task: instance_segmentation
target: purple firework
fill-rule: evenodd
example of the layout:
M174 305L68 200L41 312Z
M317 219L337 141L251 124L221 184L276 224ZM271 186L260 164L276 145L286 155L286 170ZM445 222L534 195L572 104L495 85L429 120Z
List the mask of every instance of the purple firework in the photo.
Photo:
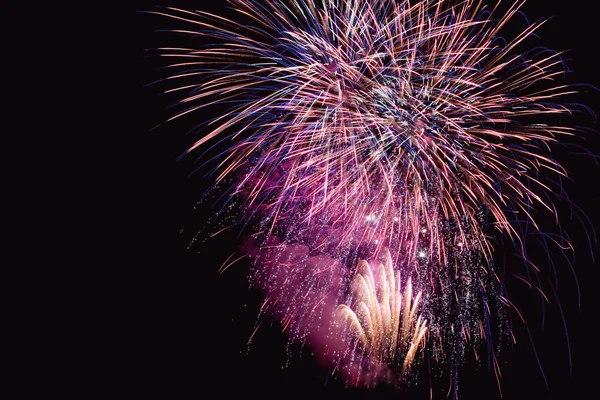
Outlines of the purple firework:
M539 231L536 209L545 209L559 220L554 201L562 193L545 176L566 177L566 170L550 156L550 146L578 133L576 129L552 121L575 110L560 103L576 89L555 82L565 72L561 54L540 48L522 50L543 22L528 25L509 41L499 37L502 28L518 13L525 1L488 8L481 1L333 0L280 1L228 0L235 17L171 8L153 13L178 20L190 27L176 32L207 38L212 44L203 48L173 47L159 49L170 60L172 91L181 93L181 104L187 106L172 119L189 116L215 105L227 110L203 125L202 135L188 152L214 145L227 148L212 160L215 184L228 182L227 196L244 202L241 220L254 228L244 253L253 257L252 280L265 291L264 310L278 316L290 337L311 342L323 360L334 365L350 383L369 385L404 375L421 352L431 352L432 358L451 363L467 350L486 342L495 373L500 373L492 345L492 331L507 326L504 316L509 308L518 311L505 294L503 280L493 262L495 239L505 236L517 246L528 267L522 279L542 292L537 277L540 270L528 257L524 240L529 229ZM572 247L564 237L541 236L564 249Z

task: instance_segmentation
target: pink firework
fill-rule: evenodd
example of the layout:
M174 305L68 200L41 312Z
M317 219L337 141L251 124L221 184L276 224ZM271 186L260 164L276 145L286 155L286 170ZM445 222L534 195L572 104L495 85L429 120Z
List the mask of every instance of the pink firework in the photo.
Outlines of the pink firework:
M531 24L507 42L499 38L502 29L519 11L525 1L487 8L481 1L331 0L281 1L229 0L235 18L173 8L155 12L190 26L177 32L205 38L212 44L203 48L173 47L159 49L164 57L173 59L171 79L185 109L172 118L183 118L212 106L226 107L226 111L204 124L201 136L188 152L214 145L227 149L213 159L215 184L228 183L228 196L244 200L243 220L254 227L250 253L255 256L251 277L266 292L265 309L277 315L294 338L305 338L327 328L340 314L333 305L346 304L352 285L358 258L388 259L384 264L406 279L421 297L423 322L417 322L417 345L428 334L431 351L437 356L462 351L462 342L491 341L493 320L502 325L503 307L514 307L503 293L502 281L492 263L494 237L505 237L513 241L527 260L524 243L525 227L538 229L534 210L543 209L556 216L553 188L543 180L544 175L567 176L562 166L548 155L551 145L577 133L576 129L551 122L574 111L559 102L575 90L554 82L564 71L561 54L544 49L522 50L542 22ZM395 338L383 345L379 338L391 325L375 334L364 333L365 317L358 317L351 303L342 312L352 322L365 353L375 351L396 359ZM382 296L363 288L359 293L371 293L377 306L399 302L400 286ZM310 316L317 310L326 322L320 325ZM555 241L563 247L571 247L562 237ZM326 342L327 347L337 347L339 343ZM499 369L491 351L495 372ZM406 305L414 300L406 294ZM412 361L413 353L403 355Z

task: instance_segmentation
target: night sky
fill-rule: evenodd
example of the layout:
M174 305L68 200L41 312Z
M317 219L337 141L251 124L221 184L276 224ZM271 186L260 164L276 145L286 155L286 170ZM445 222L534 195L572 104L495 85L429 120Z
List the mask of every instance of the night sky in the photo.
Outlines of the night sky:
M166 18L135 12L161 6L208 9L226 14L220 0L208 1L190 1L138 2L128 10L133 43L131 54L135 60L134 78L129 82L136 92L130 107L136 124L135 132L124 132L132 167L129 185L131 211L128 247L132 254L129 268L135 271L126 310L126 325L132 328L126 348L131 348L132 369L142 371L132 394L143 392L158 398L215 398L206 392L209 388L220 398L242 397L381 399L392 398L429 399L430 379L425 369L420 372L417 384L398 394L386 386L372 390L346 388L342 382L329 376L329 368L317 364L307 348L291 345L291 359L287 353L287 338L277 323L266 321L257 332L251 345L246 344L254 329L262 297L258 290L249 288L247 277L247 263L241 262L220 275L216 271L238 245L240 238L233 232L220 235L203 244L193 239L212 213L209 203L197 204L203 193L211 184L201 173L190 175L195 165L193 156L177 162L177 158L195 138L186 134L194 125L193 118L162 125L175 110L168 107L178 99L160 94L169 85L144 86L167 75L156 53L145 50L166 45L182 46L194 44L188 37L177 37L157 30L174 28L175 22ZM575 399L595 397L598 367L596 348L598 343L596 275L591 253L582 230L565 215L564 226L571 234L577 250L575 267L581 288L581 311L577 305L577 291L568 264L558 261L559 295L567 323L572 354L573 373L570 377L567 344L559 309L554 298L546 308L544 331L541 330L541 302L538 294L513 280L510 294L526 316L550 389L546 389L526 331L515 319L514 328L518 344L506 347L499 356L503 375L501 383L504 399ZM557 50L566 50L565 60L572 71L568 81L586 83L600 87L597 61L600 35L599 22L589 0L554 1L530 0L523 8L530 21L552 17L539 31L541 45ZM577 183L568 186L572 200L584 210L596 226L600 226L598 169L590 158L559 153L559 157ZM459 392L462 399L500 399L493 372L467 357L459 375ZM433 399L444 399L448 386L448 376L441 379L433 378ZM600 114L600 94L590 91L577 98ZM600 155L600 138L589 133L587 141L577 141ZM497 259L507 259L508 268L516 268L510 251L496 250ZM600 126L589 117L576 118L580 124L598 130ZM509 25L503 32L508 38L515 28ZM206 116L197 113L198 122Z

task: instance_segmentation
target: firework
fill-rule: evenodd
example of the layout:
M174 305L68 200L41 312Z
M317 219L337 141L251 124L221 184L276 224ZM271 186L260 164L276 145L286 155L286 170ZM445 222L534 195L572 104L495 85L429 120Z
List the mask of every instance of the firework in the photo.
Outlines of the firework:
M480 213L483 208L492 215L496 229L518 237L511 213L519 211L530 217L534 204L552 209L544 197L548 189L536 177L543 168L564 175L562 167L548 156L547 145L575 132L569 127L540 124L542 115L567 114L571 110L551 101L571 91L563 85L531 89L562 73L560 54L550 53L530 54L530 60L511 52L540 25L535 23L503 47L497 44L498 31L517 11L523 2L517 2L497 19L487 16L479 2L465 1L449 8L443 1L423 1L412 4L405 1L375 2L355 1L291 2L230 1L238 13L253 20L255 27L205 13L173 9L165 15L192 23L199 30L192 33L214 38L220 45L205 49L163 48L164 55L179 59L172 67L186 67L186 72L173 74L170 79L209 76L203 83L178 87L172 90L194 89L192 94L181 101L189 107L172 118L178 118L214 104L232 103L230 110L209 123L205 134L188 151L219 138L233 140L229 150L218 161L216 183L234 175L239 180L230 194L245 193L248 209L262 208L261 216L271 222L264 228L316 224L336 227L343 235L339 243L377 240L381 247L399 248L398 243L408 246L405 257L415 259L425 242L437 263L447 264L448 253L441 221L455 221L455 240L464 250L477 249L489 257L491 248L481 229ZM534 123L523 122L531 115L538 117ZM428 233L426 242L421 237L424 227ZM365 234L365 224L374 227Z
M504 280L492 260L494 238L506 237L514 243L526 261L527 282L537 288L539 268L529 261L524 244L528 230L538 231L534 210L545 209L559 219L552 200L561 194L543 176L552 175L559 181L567 172L549 154L550 145L576 133L575 129L551 121L574 111L559 102L575 90L553 82L564 72L561 54L537 47L527 51L525 46L542 22L529 25L510 40L500 40L500 32L525 1L489 8L480 1L404 0L373 1L355 0L292 1L229 0L234 16L228 18L204 12L170 8L156 13L190 25L175 32L202 37L211 44L202 48L174 47L160 49L163 56L172 59L170 81L175 82L170 92L181 92L184 109L172 118L184 118L214 106L226 110L199 127L203 135L186 153L209 147L222 149L217 157L200 156L204 164L211 164L214 182L228 187L226 195L242 204L241 224L253 226L253 247L263 256L255 258L252 278L266 293L264 309L270 309L287 326L309 333L325 329L310 317L317 304L328 304L319 314L331 319L330 305L339 304L339 291L351 285L352 300L339 306L334 318L349 322L357 344L366 355L381 357L391 363L401 360L406 371L427 331L434 358L454 360L465 351L464 343L488 342L489 357L498 371L492 344L492 329L504 324L504 309L514 307L505 294ZM357 259L385 253L384 264L361 262L355 275L349 273ZM304 258L289 262L289 249L301 249ZM313 256L328 260L328 269L308 260ZM562 237L554 240L561 248L570 248L570 244ZM401 297L399 276L406 277L405 294ZM419 302L422 314L414 320Z
M401 380L412 364L420 344L424 339L427 332L427 323L421 316L417 316L417 310L422 293L418 293L413 299L410 277L405 285L404 295L401 294L401 285L400 274L398 270L394 271L390 254L387 248L384 252L384 261L377 263L369 263L363 260L359 264L351 285L352 290L349 301L351 306L344 304L339 305L336 310L336 316L342 323L347 325L351 333L351 337L357 338L361 353L369 357L373 363L383 363L392 367L399 366L400 374L397 380ZM362 364L355 383L359 382L363 371ZM363 359L359 357L361 365Z

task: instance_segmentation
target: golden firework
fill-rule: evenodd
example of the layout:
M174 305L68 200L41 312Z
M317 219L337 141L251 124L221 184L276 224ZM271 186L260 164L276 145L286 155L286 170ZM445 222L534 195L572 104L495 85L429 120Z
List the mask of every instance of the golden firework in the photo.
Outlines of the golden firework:
M413 297L412 283L409 277L406 283L402 294L400 272L393 268L390 252L386 249L383 255L383 262L374 262L370 263L364 260L360 261L352 281L348 304L341 304L336 309L336 317L348 326L353 337L357 338L361 350L372 359L390 366L402 363L401 376L411 367L420 345L424 341L428 331L427 322L417 311L421 297L420 292Z

